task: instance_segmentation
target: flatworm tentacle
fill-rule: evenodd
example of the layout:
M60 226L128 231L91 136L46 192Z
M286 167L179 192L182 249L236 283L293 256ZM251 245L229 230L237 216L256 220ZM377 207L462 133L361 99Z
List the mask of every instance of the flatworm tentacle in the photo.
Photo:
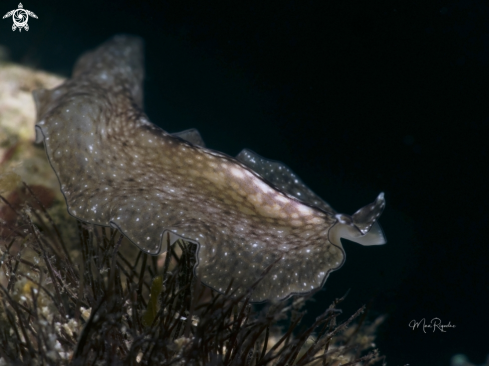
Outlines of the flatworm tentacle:
M182 131L177 133L173 133L173 136L175 136L183 139L191 143L196 146L205 147L205 144L198 130L193 128L194 129L190 129Z
M239 295L254 283L268 266L275 264L253 292L251 300L257 302L269 299L284 299L293 294L304 294L321 288L330 272L339 268L346 258L339 238L345 237L366 245L381 244L386 241L376 220L386 205L382 194L372 203L351 216L338 214L325 202L306 187L294 173L283 164L265 159L248 150L243 150L236 159L205 147L202 139L196 130L189 130L173 135L152 124L142 110L143 46L140 38L129 36L116 36L79 59L70 80L53 90L39 90L34 92L38 115L36 127L37 141L44 141L48 158L57 175L71 215L87 223L116 227L144 252L155 255L166 249L162 242L169 232L172 241L180 237L198 244L196 273L204 283L219 291L225 291L232 276Z

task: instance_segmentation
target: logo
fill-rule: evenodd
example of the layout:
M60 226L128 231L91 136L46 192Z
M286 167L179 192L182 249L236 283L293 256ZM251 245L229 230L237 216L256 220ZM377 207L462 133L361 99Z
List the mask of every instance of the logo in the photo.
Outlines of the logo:
M434 331L446 332L446 329L452 328L456 328L456 326L451 324L451 322L448 322L448 324L442 324L442 321L438 318L433 318L430 323L426 323L425 317L418 322L416 320L412 320L409 324L409 327L413 329L414 330L417 328L421 328L425 334L427 330L429 331L436 332Z
M4 19L8 17L12 16L14 25L13 23L12 30L14 31L18 28L20 33L23 27L27 32L29 29L29 27L27 23L28 21L29 16L33 17L37 19L37 15L32 12L28 10L24 9L22 3L19 3L18 8L11 11L4 15L3 18Z

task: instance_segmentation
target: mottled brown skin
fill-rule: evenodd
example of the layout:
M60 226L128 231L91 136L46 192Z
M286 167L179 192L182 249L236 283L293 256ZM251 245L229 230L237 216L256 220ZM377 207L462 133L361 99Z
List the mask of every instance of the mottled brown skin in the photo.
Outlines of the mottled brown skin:
M329 273L342 265L345 255L340 243L332 244L328 237L330 228L339 221L331 207L312 192L284 165L264 159L246 149L236 159L204 147L196 130L175 136L150 123L142 109L142 90L143 68L141 39L129 36L116 36L95 50L82 56L75 66L72 79L54 90L37 90L34 95L38 112L36 128L38 141L44 140L47 155L59 179L71 215L87 223L116 227L142 250L155 256L167 248L162 243L165 237L181 237L198 244L196 273L205 284L223 293L234 277L233 289L239 287L238 294L255 282L270 264L275 263L269 273L258 285L252 296L252 301L286 298L294 293L303 294L321 288ZM376 205L377 218L382 210Z

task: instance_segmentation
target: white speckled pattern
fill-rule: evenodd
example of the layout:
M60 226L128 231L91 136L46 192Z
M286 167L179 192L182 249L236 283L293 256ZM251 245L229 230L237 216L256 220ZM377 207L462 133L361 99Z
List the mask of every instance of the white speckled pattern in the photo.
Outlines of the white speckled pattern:
M221 292L225 291L231 278L236 278L232 288L240 287L239 293L258 279L267 266L277 261L269 273L258 285L252 296L254 302L270 299L284 299L294 293L303 294L319 289L324 283L329 273L343 265L345 255L339 237L346 237L366 245L385 243L380 226L375 222L385 206L383 194L373 203L351 216L337 214L329 205L311 191L283 164L265 159L248 150L243 150L236 159L204 147L204 143L195 129L172 135L151 123L142 110L143 48L140 38L129 36L116 36L78 60L71 79L54 90L38 90L34 92L38 115L36 127L37 141L44 141L48 157L57 175L71 215L85 222L118 228L135 244L147 253L156 254L167 248L162 243L166 231L198 244L196 273L204 283Z

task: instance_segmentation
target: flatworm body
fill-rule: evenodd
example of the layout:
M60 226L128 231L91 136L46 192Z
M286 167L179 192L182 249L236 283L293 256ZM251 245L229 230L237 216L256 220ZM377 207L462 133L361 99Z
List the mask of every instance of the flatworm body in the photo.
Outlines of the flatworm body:
M329 205L311 191L283 164L263 158L249 150L244 150L235 158L206 148L198 132L194 129L173 135L152 124L142 110L143 48L140 38L129 36L116 36L80 58L75 66L72 78L54 90L38 90L34 92L38 116L36 127L37 142L43 141L50 162L57 175L71 215L87 223L116 227L144 252L155 255L167 249L165 240L175 241L179 237L198 244L196 274L205 284L221 292L225 291L233 277L233 288L242 293L259 278L267 267L274 264L252 294L251 300L257 302L269 299L284 299L293 294L304 294L321 288L330 272L339 268L346 258L339 238L347 238L365 245L384 244L385 238L376 220L385 206L383 193L372 203L350 216L336 213Z

